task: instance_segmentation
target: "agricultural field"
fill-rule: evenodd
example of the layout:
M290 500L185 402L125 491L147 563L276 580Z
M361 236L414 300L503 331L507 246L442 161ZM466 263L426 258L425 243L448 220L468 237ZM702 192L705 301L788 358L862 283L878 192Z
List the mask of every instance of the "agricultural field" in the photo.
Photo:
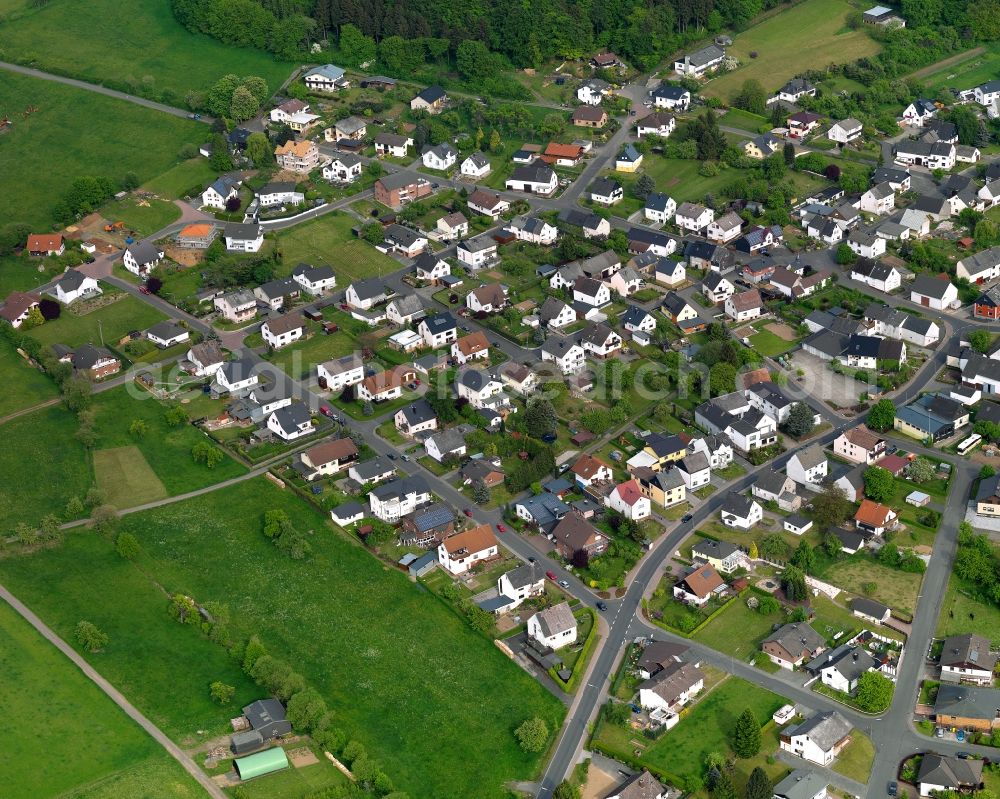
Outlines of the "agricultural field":
M215 171L211 167L207 159L200 157L182 161L144 184L141 188L160 197L168 199L177 199L185 196L189 190L200 189L212 182L217 176Z
M191 777L150 737L7 604L0 602L0 638L5 642L0 651L0 666L6 678L0 684L0 698L8 724L19 732L5 743L4 792L10 796L31 796L41 799L69 796L93 799L142 796L148 799L196 799L204 794Z
M232 712L210 705L206 685L217 678L238 686L237 704L253 693L224 650L169 618L163 593L185 592L203 602L222 602L228 606L233 634L242 639L255 631L273 655L288 660L326 699L343 728L362 743L401 789L413 795L503 797L507 780L532 778L540 757L523 753L510 732L524 719L537 714L557 729L564 711L561 703L446 608L400 574L386 570L361 548L334 534L326 517L260 478L185 502L127 516L121 526L138 536L144 551L134 566L119 559L107 541L90 535L71 536L61 548L0 563L0 578L63 634L73 627L83 611L112 637L108 650L98 661L105 674L175 738L185 739L199 729L220 730ZM313 554L305 561L288 560L261 533L262 513L282 507L313 545ZM43 588L58 576L61 585L58 600ZM101 588L109 583L117 586L113 596ZM465 749L468 739L482 745ZM179 657L188 665L175 668ZM462 758L452 756L462 746Z
M188 90L205 91L225 73L261 76L273 90L291 73L292 65L276 62L272 55L260 50L231 47L210 38L187 31L173 17L169 0L91 0L84 9L70 0L55 0L37 7L28 0L13 0L15 11L0 31L0 48L8 60L159 99L181 107ZM94 47L94 31L102 26L118 30L113 47Z
M30 412L2 425L4 445L0 450L0 478L5 489L0 494L0 529L10 530L20 522L36 524L48 513L61 514L69 498L84 496L93 483L90 464L85 449L75 438L78 425L75 417L60 404ZM24 468L27 462L32 468Z
M0 112L13 120L12 128L3 135L3 148L19 155L5 164L4 178L11 184L25 187L22 192L5 192L0 198L0 216L6 220L24 222L44 230L52 224L52 209L76 176L104 176L117 180L132 171L143 181L153 177L174 165L184 144L201 144L207 133L203 125L129 103L49 81L3 72L0 81ZM31 15L32 20L51 10L62 10L78 25L85 25L87 32L69 40L93 54L93 20L76 5L60 0ZM14 58L5 40L18 25L14 23L0 26L0 49L6 49L6 58ZM50 162L53 153L59 153L59 169L38 169L36 165ZM46 28L45 35L66 34L66 27ZM98 49L103 57L118 53L118 47ZM57 47L45 48L53 54L66 53ZM107 13L116 18L122 14L120 9ZM30 107L36 109L26 117L21 114ZM122 36L120 44L129 41L130 36Z
M0 346L0 384L4 385L5 390L0 397L0 418L58 396L58 390L54 382L39 370L32 367L17 353L13 346L6 341L1 341Z
M133 507L159 498L181 494L244 474L246 469L228 456L213 469L194 462L191 453L192 446L207 439L201 431L189 424L171 427L164 418L167 407L151 396L129 384L98 394L93 404L96 413L95 426L97 441L94 453L97 484L109 494L109 503L120 508ZM141 435L130 433L130 426L137 420L145 424L145 433Z
M863 30L849 30L845 24L846 15L854 8L845 0L805 0L737 35L727 53L739 61L740 66L731 72L708 81L701 94L728 102L746 79L757 79L767 91L776 91L789 79L805 70L833 63L847 63L877 53L881 47ZM758 53L756 58L749 57L752 51Z
M60 317L31 330L29 334L44 345L63 344L75 348L86 343L113 345L133 331L141 331L166 318L162 312L130 295L121 293L116 300L82 315L75 314L72 307L64 308ZM115 290L104 284L105 298L113 295Z
M335 212L278 233L278 241L288 273L302 261L313 265L330 264L337 274L338 288L344 289L353 281L400 270L399 263L385 254L379 252L370 244L353 236L351 230L357 223L352 217L340 212Z
M943 88L969 89L989 80L994 80L1000 71L1000 46L994 43L983 47L977 47L967 53L945 59L940 66L934 65L917 71L911 76L922 84L930 97Z

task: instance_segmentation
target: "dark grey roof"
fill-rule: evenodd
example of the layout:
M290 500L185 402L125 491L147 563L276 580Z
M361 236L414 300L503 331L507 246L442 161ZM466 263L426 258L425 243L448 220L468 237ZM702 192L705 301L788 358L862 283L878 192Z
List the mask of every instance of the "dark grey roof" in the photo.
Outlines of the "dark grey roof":
M692 548L692 555L708 560L709 558L721 560L724 560L739 551L738 547L729 542L705 538L698 541Z
M615 192L621 190L622 186L617 180L607 177L600 177L591 183L589 191L592 195L603 197L609 197Z
M883 618L889 609L888 607L874 600L864 597L857 597L851 600L850 604L852 611L868 616L879 619Z
M816 715L791 728L787 728L783 731L782 735L808 735L811 741L819 746L824 752L832 750L835 745L852 731L852 725L838 711L827 711Z
M291 404L278 409L273 414L281 428L286 431L291 431L311 421L311 416L308 409L303 402L293 402Z
M152 326L146 331L148 335L164 340L168 340L188 332L173 320L164 320Z
M398 224L390 224L385 231L385 240L403 247L408 248L412 246L419 241L422 237L417 231Z
M87 276L78 270L71 268L66 270L62 277L58 279L57 284L61 287L64 292L70 292L78 290L82 285Z
M911 286L911 291L916 293L934 298L939 300L943 300L946 292L951 285L950 280L943 280L927 274L921 274L916 278Z
M991 651L989 640L982 636L969 633L947 637L944 641L940 661L940 666L963 666L980 669L992 672L997 662L997 654Z
M691 54L684 59L694 66L703 66L724 56L725 53L724 49L716 45L712 44Z
M315 282L328 279L334 277L334 272L331 266L325 265L314 267L305 263L300 263L292 272L292 276L302 276L309 282Z
M817 657L806 666L808 670L816 674L824 669L833 667L850 683L855 682L861 675L877 666L875 659L865 650L858 646L844 644Z
M267 297L272 299L300 292L300 286L292 277L285 277L269 281L258 287L258 290Z
M804 651L812 653L824 647L825 639L806 622L784 624L764 639L763 643L775 643L797 658Z
M473 391L477 392L481 390L492 381L496 379L488 370L473 367L461 370L457 376L457 382Z
M438 449L442 454L446 455L461 449L465 447L465 438L461 431L456 428L436 432L429 440L433 440Z
M400 498L410 493L429 493L429 488L423 477L415 475L390 481L373 489L369 494L384 502L396 498Z
M982 781L982 771L985 761L971 758L966 759L950 756L946 756L931 752L923 756L917 778L918 783L924 783L943 786L947 789L957 789L961 787L978 787ZM947 687L942 685L941 689Z
M262 235L262 227L258 224L227 223L224 227L223 232L224 237L236 240L254 240Z
M727 495L720 510L724 513L728 513L736 516L740 518L748 518L754 503L751 499L734 491L730 491Z
M796 769L773 787L773 795L779 799L811 799L828 787L828 780L819 773L804 769Z
M369 300L384 296L388 293L386 285L382 279L377 277L367 279L353 282L352 285L355 293L360 300Z
M395 471L395 466L385 457L380 456L364 462L354 464L351 468L359 477L364 482L392 471Z
M290 181L274 181L266 184L257 191L258 195L274 194L281 193L290 193L296 191L297 183Z
M429 104L433 103L447 96L444 89L437 85L432 85L419 92L417 96Z
M412 523L417 531L422 533L448 524L454 522L455 516L451 509L446 505L439 503L434 503L422 510L414 513L412 517Z
M455 328L457 325L454 318L449 312L442 312L433 316L425 318L422 323L426 326L431 333L436 335Z
M409 425L419 424L436 418L436 414L426 399L422 398L400 409Z
M554 176L553 170L544 163L537 162L530 164L517 166L513 171L509 180L520 182L547 183L551 182Z
M291 731L291 723L287 721L284 706L276 699L264 699L258 700L243 708L243 714L250 723L252 729L261 733L263 737L267 739L286 734Z
M650 315L646 310L634 305L629 305L624 313L622 314L621 319L623 325L629 325L638 326Z
M72 362L74 368L81 370L88 370L92 368L100 361L106 359L114 359L115 357L109 350L103 347L98 347L89 343L81 346L73 353Z
M517 589L526 587L536 583L545 579L544 569L541 564L537 563L525 563L506 573L507 578L513 587Z
M148 239L128 246L127 250L139 265L146 265L157 262L160 257L160 250Z

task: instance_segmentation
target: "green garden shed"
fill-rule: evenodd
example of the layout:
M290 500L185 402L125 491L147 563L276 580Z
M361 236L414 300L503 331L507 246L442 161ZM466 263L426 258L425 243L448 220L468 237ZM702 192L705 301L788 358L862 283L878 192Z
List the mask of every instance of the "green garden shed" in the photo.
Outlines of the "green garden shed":
M245 781L288 768L289 763L284 750L280 747L275 747L246 757L235 759L234 764L237 773L241 780Z

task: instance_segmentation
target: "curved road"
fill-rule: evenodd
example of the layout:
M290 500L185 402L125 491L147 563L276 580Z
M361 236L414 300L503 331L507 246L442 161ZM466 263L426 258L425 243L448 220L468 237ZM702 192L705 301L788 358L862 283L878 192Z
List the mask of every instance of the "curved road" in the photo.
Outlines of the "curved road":
M97 84L92 83L6 62L0 61L0 69L43 80L60 83L145 107L181 118L191 119L191 112L161 103L132 95ZM215 121L213 117L202 115L198 121L210 125Z

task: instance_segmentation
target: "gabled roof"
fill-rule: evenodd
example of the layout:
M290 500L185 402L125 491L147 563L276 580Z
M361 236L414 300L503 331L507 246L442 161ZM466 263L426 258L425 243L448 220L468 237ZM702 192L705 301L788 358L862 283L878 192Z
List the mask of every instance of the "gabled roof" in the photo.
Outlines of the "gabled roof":
M825 639L807 623L788 623L783 625L766 637L762 643L774 643L780 646L792 655L798 657L805 651L811 654L825 647Z
M889 507L865 498L861 502L859 508L855 513L854 518L857 522L873 527L882 527L895 517L895 512Z
M447 96L445 91L441 86L433 85L424 89L416 95L417 97L423 100L428 104L432 104Z
M956 790L961 787L978 787L982 781L983 760L973 759L964 759L930 752L923 756L917 778L918 783L926 783L932 785L941 785L948 789ZM953 686L941 686L941 688L950 688Z
M576 628L576 620L567 602L563 602L538 612L534 617L537 621L543 636L550 637Z
M940 660L941 666L974 668L989 672L993 671L996 665L998 657L996 652L991 651L990 641L982 636L970 633L949 636L944 640Z
M942 279L926 274L919 274L911 285L911 292L943 301L948 291L952 285L949 279Z
M712 565L708 564L694 569L679 582L687 587L689 592L699 597L705 597L726 584Z
M793 727L787 728L783 731L782 736L794 736L805 735L824 752L830 751L853 730L852 725L838 711L827 711L822 713L818 713L812 717Z

